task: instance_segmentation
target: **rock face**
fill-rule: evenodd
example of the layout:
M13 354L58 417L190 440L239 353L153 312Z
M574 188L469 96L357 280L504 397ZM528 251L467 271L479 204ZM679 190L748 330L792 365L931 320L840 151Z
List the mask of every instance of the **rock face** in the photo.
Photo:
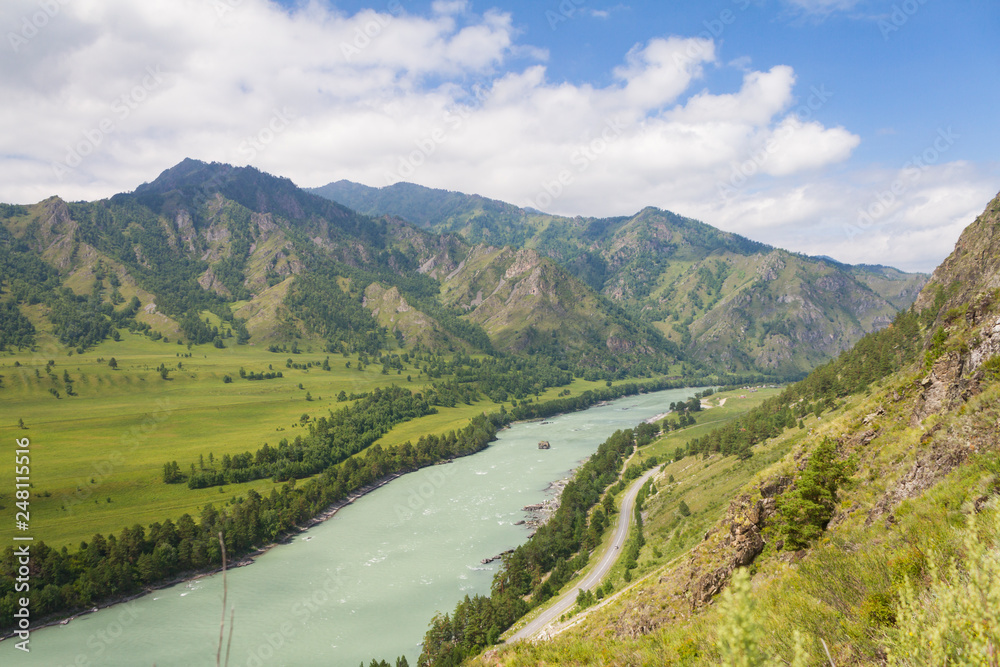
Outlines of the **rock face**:
M723 524L729 526L728 534L723 535L721 542L722 564L697 579L692 585L690 591L691 608L696 608L707 603L719 593L729 580L735 568L749 566L763 550L765 543L761 532L768 518L776 511L776 501L774 497L760 498L755 501L746 493L732 500Z
M425 313L411 306L395 286L387 288L378 283L372 283L365 289L363 304L373 315L381 325L394 332L399 332L407 345L420 344L432 346L449 345L462 349L468 349L468 345L444 331L439 322Z
M650 324L696 359L708 359L718 368L800 374L844 350L865 334L889 324L896 312L909 306L927 277L882 266L848 266L827 259L798 255L719 230L697 221L651 207L622 218L563 218L459 193L434 190L405 183L376 189L341 181L315 191L370 215L397 215L430 229L460 235L472 246L509 247L518 255L504 281L529 281L537 257L523 252L525 248L554 262L600 295ZM636 337L603 337L611 354L647 352L627 347ZM461 294L459 303L468 307L477 291ZM487 324L487 329L512 328L509 323ZM483 298L489 302L490 290L483 288ZM436 262L421 268L431 272ZM528 291L528 299L540 293Z
M1000 195L997 195L978 218L963 231L952 253L936 269L925 287L918 296L915 305L917 310L924 310L934 305L938 298L939 290L945 295L943 312L950 308L972 303L976 294L1000 287L1000 255L996 251L1000 246Z
M612 357L665 356L664 342L655 331L643 329L619 314L611 304L552 260L531 249L498 248L478 244L443 278L442 299L446 304L462 308L467 319L481 325L497 348L518 352L539 352L580 357L589 353L588 365L617 362ZM605 349L601 355L594 352L602 343Z

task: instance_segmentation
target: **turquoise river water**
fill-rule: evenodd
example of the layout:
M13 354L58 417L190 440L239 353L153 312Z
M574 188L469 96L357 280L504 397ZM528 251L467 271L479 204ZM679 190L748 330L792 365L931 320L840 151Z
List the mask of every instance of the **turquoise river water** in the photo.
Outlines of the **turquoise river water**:
M450 612L465 595L488 594L498 563L482 565L480 561L523 543L532 529L516 523L527 517L522 507L551 498L550 483L565 478L612 433L667 411L670 402L688 399L695 389L679 389L631 397L539 422L518 423L507 429L484 452L402 476L341 510L332 518L258 557L253 564L228 571L228 600L236 608L230 667L334 665L352 667L376 657L393 663L402 654L414 666L428 622L436 612ZM32 633L28 655L15 649L13 640L0 641L0 664L7 666L193 666L215 664L222 605L222 576L214 575L187 582ZM550 440L551 450L537 450L539 440Z

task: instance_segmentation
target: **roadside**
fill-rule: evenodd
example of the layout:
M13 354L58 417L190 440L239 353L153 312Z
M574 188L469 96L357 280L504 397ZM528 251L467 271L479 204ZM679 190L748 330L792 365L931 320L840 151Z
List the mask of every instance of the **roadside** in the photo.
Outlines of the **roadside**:
M535 617L504 641L510 643L530 639L540 634L542 639L551 635L544 630L576 605L576 597L580 590L591 590L603 580L617 561L628 537L630 527L633 523L632 517L636 498L640 489L650 477L658 472L658 468L654 467L635 480L625 491L617 515L617 519L612 539L605 547L597 563L589 567L582 579ZM623 470L628 467L631 457L625 464Z

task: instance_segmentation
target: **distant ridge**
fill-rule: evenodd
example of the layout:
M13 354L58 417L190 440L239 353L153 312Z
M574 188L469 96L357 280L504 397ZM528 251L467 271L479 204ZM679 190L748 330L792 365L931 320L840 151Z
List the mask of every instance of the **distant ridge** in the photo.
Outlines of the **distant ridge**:
M398 217L440 234L456 234L470 243L535 249L629 313L653 326L682 349L692 362L709 359L729 370L768 369L786 374L800 374L848 347L864 334L887 325L896 312L910 306L927 277L878 266L851 266L828 256L812 257L786 251L650 206L629 217L599 218L555 216L479 196L402 183L376 188L342 180L311 191L369 215Z

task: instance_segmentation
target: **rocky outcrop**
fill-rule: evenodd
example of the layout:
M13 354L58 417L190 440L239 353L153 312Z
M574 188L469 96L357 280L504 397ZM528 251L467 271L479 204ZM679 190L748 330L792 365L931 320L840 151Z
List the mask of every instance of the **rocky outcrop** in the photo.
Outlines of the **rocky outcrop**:
M206 271L202 273L198 280L199 285L204 289L212 291L226 298L231 298L231 292L218 279L214 272L213 268L209 267Z
M746 493L735 498L730 505L722 526L728 526L728 532L722 536L721 545L722 564L693 581L689 592L692 609L705 605L720 592L729 580L735 568L749 566L765 547L762 530L767 520L776 511L776 498L770 497L754 500Z
M911 419L911 426L916 426L928 416L953 408L978 393L982 376L981 367L990 360L1000 355L1000 319L991 316L983 326L977 330L974 339L977 343L972 349L948 352L935 361L930 371L920 382L920 392ZM982 320L983 312L992 304L982 301L967 311L965 318L966 323L977 323Z
M652 632L666 623L686 616L709 603L724 589L736 568L750 566L765 548L763 530L776 510L776 498L790 486L792 479L786 475L765 481L759 488L760 498L745 492L731 502L724 518L704 536L703 541L691 551L681 564L661 576L655 584L659 592L669 603L657 606L639 604L625 610L615 622L615 635L621 638L633 638Z
M911 426L916 426L929 415L945 411L960 402L967 394L969 387L968 379L964 377L965 361L960 353L949 353L935 362L929 374L920 381L920 392L911 420Z

